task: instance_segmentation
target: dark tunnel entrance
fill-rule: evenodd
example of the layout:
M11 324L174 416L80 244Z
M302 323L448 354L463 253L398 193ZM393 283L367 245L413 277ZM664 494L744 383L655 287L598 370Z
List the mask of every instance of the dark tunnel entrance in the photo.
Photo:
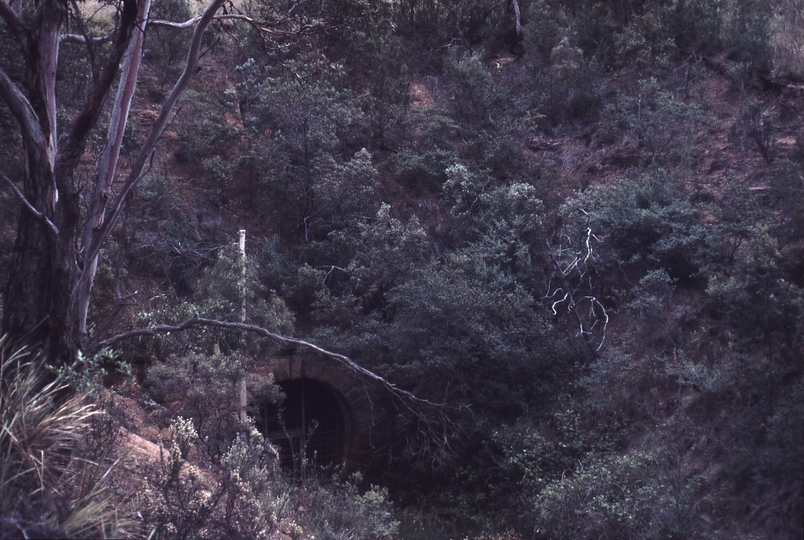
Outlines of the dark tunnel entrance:
M340 466L344 459L344 443L346 428L343 407L339 398L328 385L314 379L303 378L279 382L278 386L285 392L285 399L279 404L264 403L260 409L258 428L279 449L280 461L283 468L301 471L304 463L320 467Z

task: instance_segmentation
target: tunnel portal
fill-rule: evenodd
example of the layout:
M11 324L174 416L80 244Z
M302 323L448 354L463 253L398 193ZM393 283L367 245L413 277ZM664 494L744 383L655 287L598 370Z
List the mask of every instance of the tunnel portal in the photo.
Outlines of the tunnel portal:
M278 385L286 396L280 404L251 402L256 411L257 427L279 451L283 468L301 471L303 460L306 464L326 468L340 467L342 473L349 473L361 465L370 451L370 434L372 423L372 409L365 382L351 370L330 358L315 354L292 353L266 358L254 365L252 373Z
M346 424L343 405L333 391L323 382L309 378L282 381L277 384L285 394L285 399L278 404L264 403L260 409L259 429L278 449L282 467L288 469L298 469L301 464L301 457L305 458L306 462L317 467L329 467L341 465L343 461Z

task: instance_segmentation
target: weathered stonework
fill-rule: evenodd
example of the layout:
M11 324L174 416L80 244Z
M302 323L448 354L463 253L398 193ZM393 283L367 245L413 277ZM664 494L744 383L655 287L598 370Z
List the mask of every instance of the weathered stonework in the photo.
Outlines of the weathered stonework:
M275 383L294 380L311 379L325 384L337 399L343 416L345 429L342 465L346 472L356 469L365 459L369 450L369 441L372 418L371 404L367 394L368 390L359 376L336 361L315 353L295 353L265 359L257 362L253 373L257 375L263 375L267 378L272 375Z

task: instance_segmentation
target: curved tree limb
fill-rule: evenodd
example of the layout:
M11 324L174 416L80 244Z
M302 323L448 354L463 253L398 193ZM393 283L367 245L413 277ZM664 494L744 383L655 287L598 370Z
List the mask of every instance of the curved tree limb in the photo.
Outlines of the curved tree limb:
M195 327L214 327L245 331L265 337L281 345L293 345L300 346L328 357L334 360L355 373L378 383L394 395L418 404L440 408L444 406L419 397L408 391L401 389L381 376L361 366L346 356L338 353L332 352L302 339L283 336L275 333L263 327L246 323L231 322L199 317L194 317L176 325L156 325L151 327L129 330L91 344L86 353L94 354L103 348L111 346L121 341L136 337L157 335L183 331Z
M87 43L87 38L96 46L112 41L115 35L114 30L104 36L87 36L76 34L64 34L60 35L60 43L68 43L83 44Z
M0 68L0 94L19 123L22 129L23 135L29 143L33 144L41 154L46 154L46 140L45 135L40 126L38 117L30 102L4 71ZM4 3L0 0L0 4Z
M437 403L417 396L411 392L400 388L381 376L359 365L347 356L327 350L305 340L283 336L257 325L224 321L199 317L195 317L174 325L157 325L150 327L130 330L90 344L85 351L89 356L95 354L102 349L131 338L164 334L200 327L223 328L248 332L262 336L281 345L293 345L302 347L330 358L364 379L370 380L378 384L396 399L396 403L411 415L410 429L400 434L404 442L402 450L404 456L418 460L424 458L424 462L437 468L450 461L455 456L451 441L463 431L449 416L446 409L467 412L473 416L469 407L458 405L450 408L444 403ZM428 410L435 414L428 414Z
M44 221L57 237L60 233L58 228L48 217L38 210L32 204L19 189L4 173L0 172L0 176L4 179L15 193L25 207L33 214Z
M546 246L545 255L555 268L558 285L554 289L551 281L544 298L552 301L551 309L554 315L558 315L557 307L565 303L567 312L573 315L578 327L577 335L583 337L593 355L597 354L604 345L609 321L609 316L604 306L594 294L581 292L593 289L590 274L593 270L589 262L595 258L592 240L599 240L593 233L591 228L587 228L582 251L572 247L554 250L549 241L545 242ZM556 250L558 255L567 254L573 258L565 267L555 254ZM590 303L589 312L583 313L580 304L586 301ZM600 335L597 345L593 343L593 333Z
M213 20L219 21L224 20L234 20L246 22L258 31L262 33L279 36L294 36L299 34L299 31L289 31L266 27L258 21L252 18L242 14L221 14L213 17ZM153 26L159 26L180 29L191 28L203 17L200 15L183 22L177 22L158 19L149 20L149 24Z
M29 53L28 34L24 26L18 16L18 12L15 12L14 6L7 4L4 0L0 0L0 16L5 22L12 34L14 38L22 49L23 55L27 56Z

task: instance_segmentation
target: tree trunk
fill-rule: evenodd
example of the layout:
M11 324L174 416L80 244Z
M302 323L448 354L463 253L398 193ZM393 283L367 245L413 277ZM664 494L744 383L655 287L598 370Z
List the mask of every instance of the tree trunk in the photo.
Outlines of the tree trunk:
M202 15L193 19L196 27L189 45L185 69L169 95L114 200L106 206L115 178L117 159L137 78L142 50L142 35L151 0L122 0L122 8L111 49L83 108L64 135L60 148L56 126L56 72L61 28L67 17L67 0L41 0L37 6L37 19L28 29L5 0L0 0L0 16L17 42L26 68L21 90L0 67L0 95L20 125L26 162L24 188L21 193L24 208L20 215L9 281L5 289L2 331L11 335L14 344L42 347L51 363L58 365L74 362L79 350L87 348L89 339L86 321L99 252L115 225L127 198L142 177L142 172L166 126L176 102L197 71L202 35L225 0L211 0ZM116 77L125 54L125 65L108 132L107 144L89 186L75 175L89 137ZM81 222L81 190L90 191L86 224ZM139 20L139 26L132 40L132 33Z
M82 242L82 258L85 262L84 272L88 273L87 279L81 281L76 289L80 333L85 336L88 330L86 325L91 296L91 291L98 266L98 253L90 257L89 250L93 237L104 223L107 202L117 169L117 164L134 94L141 61L145 29L152 0L141 0L137 18L138 22L126 52L116 98L112 110L105 146L97 163L90 204Z
M57 125L56 76L61 28L67 16L66 0L44 0L37 5L37 18L29 30L6 3L0 1L0 14L16 38L26 67L22 83L24 94L0 68L0 93L19 122L22 131L25 166L23 195L27 204L21 211L12 258L10 277L5 289L2 330L10 335L15 346L26 345L43 349L53 364L72 363L82 343L75 290L81 271L78 249L80 217L80 183L74 180L75 171L84 152L87 137L95 123L118 70L119 62L126 47L135 21L137 4L135 0L125 0L115 40L103 70L84 107L72 125L60 152Z
M41 4L33 31L22 37L26 42L21 43L26 67L23 83L28 93L28 100L6 78L3 94L22 127L25 162L24 194L26 199L43 215L55 223L59 195L56 185L55 172L57 145L56 100L56 74L60 28L66 15L66 5L53 0L47 0ZM24 208L20 215L12 260L11 272L4 296L3 331L25 344L44 344L53 326L64 326L50 317L57 292L54 287L57 264L59 248L56 235L41 218Z

